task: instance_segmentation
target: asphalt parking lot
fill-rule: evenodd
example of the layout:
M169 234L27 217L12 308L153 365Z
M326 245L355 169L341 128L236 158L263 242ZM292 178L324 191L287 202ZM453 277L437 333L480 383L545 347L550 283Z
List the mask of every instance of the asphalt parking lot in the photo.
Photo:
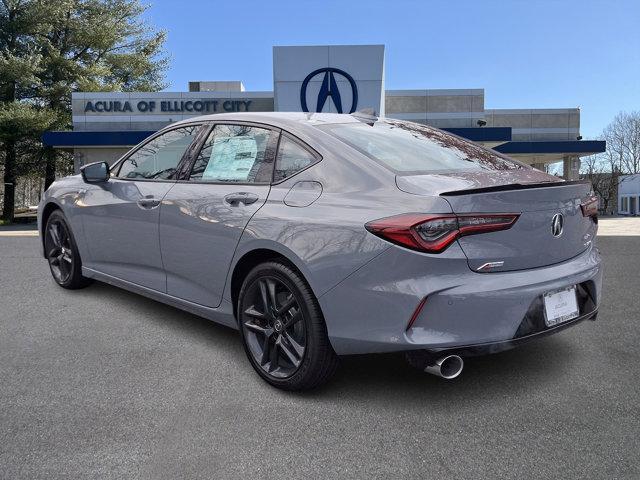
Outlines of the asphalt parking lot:
M605 263L605 291L598 321L588 322L510 352L469 360L460 379L448 382L410 368L399 355L375 355L344 358L335 381L320 390L301 394L280 392L263 383L250 368L235 331L99 282L82 291L66 291L56 286L37 250L37 237L0 236L0 478L39 478L543 478L640 479L640 299L640 236L603 236L598 239Z

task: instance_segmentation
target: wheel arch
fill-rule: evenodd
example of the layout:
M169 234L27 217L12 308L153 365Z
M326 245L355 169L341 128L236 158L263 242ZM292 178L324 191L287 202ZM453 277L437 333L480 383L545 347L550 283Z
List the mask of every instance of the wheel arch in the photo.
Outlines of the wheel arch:
M229 287L229 297L231 300L234 316L237 320L237 304L240 290L243 282L247 275L254 267L262 263L275 260L280 261L297 271L307 283L317 297L312 284L309 280L309 272L305 272L306 269L300 265L301 261L294 256L296 255L284 253L278 248L277 250L271 246L261 246L242 253L234 264L228 283Z
M46 258L46 254L44 246L45 235L45 231L48 219L55 210L59 210L62 211L62 207L54 201L48 201L42 209L41 218L39 229L40 239L42 246L42 252L44 257Z

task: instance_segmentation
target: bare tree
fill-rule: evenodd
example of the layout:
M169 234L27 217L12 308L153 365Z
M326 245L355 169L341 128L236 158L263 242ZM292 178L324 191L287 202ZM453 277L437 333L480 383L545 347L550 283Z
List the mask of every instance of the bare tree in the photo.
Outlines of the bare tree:
M622 174L633 174L640 173L640 111L633 111L631 112L620 112L605 129L603 135L607 143L607 149L608 161L611 165L616 167Z
M581 160L581 177L590 181L594 192L600 199L601 203L601 210L606 213L614 213L617 206L617 194L620 171L616 163L612 161L615 157L608 151L600 154L596 154L585 157Z
M640 173L640 110L630 112L620 112L603 131L602 136L606 141L606 151L602 153L591 155L582 159L581 166L581 177L591 181L594 191L601 200L601 209L608 213L613 213L617 207L617 195L619 183L625 179L620 175Z

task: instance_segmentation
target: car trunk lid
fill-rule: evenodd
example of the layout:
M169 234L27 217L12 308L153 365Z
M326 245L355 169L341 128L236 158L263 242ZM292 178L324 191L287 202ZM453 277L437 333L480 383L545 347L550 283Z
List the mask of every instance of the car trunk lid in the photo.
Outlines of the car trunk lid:
M451 205L452 211L458 215L502 213L519 214L519 218L511 228L507 230L464 236L457 240L467 257L470 270L482 272L510 271L541 267L561 262L576 256L588 248L595 234L596 226L591 218L583 216L581 204L591 191L590 182L565 182L541 172L530 169L511 171L477 172L456 172L452 174L440 174L409 176L397 176L396 183L401 190L420 195L436 192ZM559 230L558 221L562 224Z

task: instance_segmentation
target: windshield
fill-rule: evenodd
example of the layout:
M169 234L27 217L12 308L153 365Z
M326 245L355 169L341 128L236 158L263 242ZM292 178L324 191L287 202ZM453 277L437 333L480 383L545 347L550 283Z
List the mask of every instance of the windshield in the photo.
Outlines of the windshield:
M522 164L496 152L435 128L410 122L386 120L373 123L356 123L323 125L318 127L371 158L399 174L414 174L462 170L506 170L524 168Z

